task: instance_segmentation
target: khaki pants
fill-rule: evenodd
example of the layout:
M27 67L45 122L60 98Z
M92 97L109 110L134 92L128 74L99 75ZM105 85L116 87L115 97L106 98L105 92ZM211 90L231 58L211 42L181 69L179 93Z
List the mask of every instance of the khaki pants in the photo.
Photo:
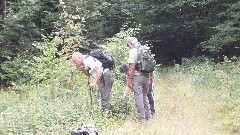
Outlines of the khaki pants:
M101 103L102 109L103 111L107 111L109 110L110 94L114 80L114 75L113 70L110 70L108 71L102 75L103 76L99 79L98 84L98 90L100 94L101 98Z
M149 89L149 74L142 74L140 75L134 75L133 78L132 83L133 81L133 87L135 102L136 108L137 106L138 114L138 119L141 120L149 119L150 117L150 108L149 101L147 96Z

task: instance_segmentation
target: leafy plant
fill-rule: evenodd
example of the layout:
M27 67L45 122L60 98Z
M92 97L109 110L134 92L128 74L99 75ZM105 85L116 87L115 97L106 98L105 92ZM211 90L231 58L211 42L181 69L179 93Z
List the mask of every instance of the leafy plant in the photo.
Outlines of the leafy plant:
M23 134L68 134L73 129L85 123L93 123L100 129L106 125L110 124L116 120L122 120L133 113L134 104L130 97L126 102L120 102L120 97L125 86L121 78L120 80L116 79L111 94L111 101L110 118L108 119L102 114L101 109L100 100L98 96L98 91L95 89L92 96L93 100L93 104L91 106L89 91L87 84L87 77L77 71L69 59L69 53L64 48L62 51L58 51L56 47L58 44L55 39L50 42L46 37L44 42L35 42L34 45L39 51L39 55L34 56L29 63L27 74L31 75L29 83L19 84L15 86L19 93L14 93L14 97L18 97L17 104L13 101L3 102L1 113L0 116L2 133ZM117 35L117 37L107 43L113 46L106 46L102 45L103 48L109 48L105 50L113 53L115 58L118 54L114 54L119 51L118 45L120 45L123 50L126 42L119 35L128 36L126 33ZM128 56L122 54L122 58L117 58L117 62ZM4 100L12 97L7 96L2 99ZM13 103L15 104L12 107L7 105ZM71 44L65 48L71 49ZM114 43L118 43L115 46Z

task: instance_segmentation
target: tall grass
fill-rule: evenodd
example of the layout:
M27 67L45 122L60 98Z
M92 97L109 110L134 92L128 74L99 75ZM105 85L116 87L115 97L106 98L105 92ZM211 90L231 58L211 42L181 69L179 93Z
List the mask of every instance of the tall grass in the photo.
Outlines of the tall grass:
M129 117L133 109L132 101L128 100L125 102L121 102L120 98L119 98L122 93L123 87L124 87L122 82L117 80L112 91L111 96L111 111L110 118L105 117L102 113L101 110L100 100L97 96L97 90L94 90L93 95L93 105L91 105L89 92L86 86L87 85L79 87L78 85L74 91L64 87L64 84L54 84L54 86L46 85L39 84L38 86L21 86L28 92L22 93L17 93L12 91L6 92L1 92L0 99L0 115L0 134L70 134L71 130L78 127L83 124L92 123L96 125L99 130L105 126L109 125L117 120L124 120L127 116Z
M120 58L114 55L116 62L116 79L111 94L110 118L107 118L101 111L101 103L99 98L97 89L94 89L92 94L93 104L91 105L89 90L87 86L87 77L85 76L75 69L68 57L65 53L59 52L59 58L52 57L57 53L56 47L57 43L46 41L42 43L36 43L34 44L44 55L34 56L31 61L28 61L27 70L23 70L30 75L29 83L13 83L13 90L5 91L1 91L0 98L0 134L69 134L73 129L85 124L90 123L94 124L100 130L114 122L123 120L128 117L133 117L135 112L133 99L128 98L123 102L119 99L125 89L124 76L119 73L118 70L120 59L126 59L127 52L122 53ZM112 48L104 51L121 53L117 50L122 42L119 42ZM121 37L116 41L123 41L125 37Z
M28 84L19 85L16 91L2 91L0 95L0 134L68 134L75 128L76 128L82 124L91 123L95 124L98 129L106 133L113 132L111 126L121 124L125 120L134 120L136 115L135 105L131 93L123 103L119 98L125 87L123 79L124 76L118 75L118 77L115 81L111 95L111 111L110 118L105 117L101 112L100 100L99 100L96 88L93 93L93 105L91 105L89 91L86 85L86 77L74 70L70 80L66 81L61 76L51 80L49 84L44 81L34 84ZM157 68L155 74L156 80L159 81L157 76L162 76L167 74L171 74L175 81L191 80L192 90L204 93L212 93L218 107L218 112L225 121L221 123L225 128L230 129L234 132L239 133L240 127L240 98L240 81L239 83L240 75L240 61L226 59L224 62L218 64L206 59L197 59L195 60L187 60L181 65L175 65L175 67L167 68ZM157 83L155 83L156 87L162 87ZM208 98L200 97L206 99Z
M107 45L102 45L102 48L107 52L113 55L116 60L115 81L111 94L110 118L106 118L101 111L100 101L98 97L98 93L96 89L93 92L93 105L91 105L89 91L86 84L87 78L81 74L72 66L70 61L66 60L68 56L61 54L59 58L54 58L56 51L56 43L47 41L42 43L35 43L36 47L41 50L44 55L35 56L23 69L29 76L28 83L14 84L12 90L5 91L1 90L0 99L0 134L69 134L75 128L79 127L81 124L92 123L101 131L108 129L112 131L111 125L120 123L126 119L135 119L136 113L134 102L131 93L124 102L120 101L120 96L123 92L125 88L124 77L119 73L118 69L122 61L126 62L127 56L127 50L123 45L126 37L134 33L130 31L126 33L120 33L113 38L107 40ZM174 80L178 81L185 80L191 80L191 85L196 88L192 89L204 92L211 91L214 95L220 108L219 111L226 120L224 124L226 128L230 128L234 132L239 132L240 128L240 73L240 62L236 59L230 60L226 58L224 62L216 64L210 60L203 58L195 58L197 59L185 60L182 65L176 65L170 68L156 68L155 75L155 81L160 81L157 77L166 74L173 74ZM161 85L156 82L155 85Z
M210 60L205 58L199 59L186 60L183 64L181 70L185 72L187 74L192 78L194 82L194 87L198 89L196 90L201 90L204 92L210 91L213 93L218 105L219 105L219 112L221 115L225 120L223 124L225 128L232 130L232 132L240 132L240 76L240 63L238 59L236 58L229 59L225 57L224 61L220 63L217 63L217 64Z

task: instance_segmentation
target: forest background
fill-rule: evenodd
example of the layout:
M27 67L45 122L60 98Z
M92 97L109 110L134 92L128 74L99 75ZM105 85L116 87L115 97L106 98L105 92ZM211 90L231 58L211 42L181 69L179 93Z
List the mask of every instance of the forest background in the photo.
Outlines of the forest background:
M86 53L94 49L102 49L114 56L116 63L116 79L118 83L115 84L116 89L122 89L124 86L124 79L117 69L121 63L126 62L128 49L124 47L127 36L134 36L138 38L141 43L150 46L153 54L158 65L156 68L156 74L175 73L192 74L194 82L208 88L216 89L215 96L222 92L220 110L228 118L225 124L234 132L239 132L240 125L239 102L239 72L240 74L239 64L240 44L239 46L240 28L240 2L236 0L137 0L130 1L125 0L0 0L0 61L0 82L2 99L0 103L1 121L0 133L5 133L9 132L16 133L28 132L35 133L45 133L54 132L56 128L60 133L64 133L63 129L71 129L79 123L84 123L83 117L89 117L75 110L85 110L84 105L76 104L77 100L72 98L83 95L80 90L85 90L85 97L81 99L80 103L88 99L87 90L85 85L86 81L74 68L69 61L69 57L73 51L80 51ZM112 109L112 115L117 117L126 118L134 107L130 99L122 105L117 100L111 103L117 107ZM38 116L34 116L25 123L21 124L23 119L25 119L39 111ZM29 115L23 116L19 116L24 108L29 110ZM56 112L58 113L47 114L47 110L55 113L57 105L65 108ZM25 108L29 101L32 101L30 106L38 106L38 108ZM69 107L62 105L58 100L63 101L68 103ZM79 92L78 94L68 90L73 89ZM108 121L99 116L99 121ZM69 116L67 110L73 109ZM119 96L119 91L112 96Z

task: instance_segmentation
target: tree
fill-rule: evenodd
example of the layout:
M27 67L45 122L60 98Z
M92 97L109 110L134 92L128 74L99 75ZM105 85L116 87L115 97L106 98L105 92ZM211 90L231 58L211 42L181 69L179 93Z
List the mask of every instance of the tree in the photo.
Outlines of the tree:
M152 48L153 53L156 54L157 63L181 63L181 58L190 58L193 56L203 55L212 57L212 53L207 53L201 49L200 49L199 45L203 42L207 41L214 33L214 29L212 28L225 21L232 18L217 15L224 12L226 12L229 8L228 4L236 3L236 0L231 1L219 0L218 1L212 0L205 1L201 2L197 2L194 0L188 0L184 1L172 0L167 1L165 0L156 0L150 1L140 0L136 3L138 11L133 14L138 17L138 21L141 25L141 31L139 36L142 42L145 42L145 44L149 44ZM238 22L236 18L233 22ZM201 45L202 49L205 46ZM214 48L218 46L212 46ZM222 50L223 48L219 49Z
M8 1L7 11L3 21L2 26L5 29L0 29L0 55L1 53L0 59L1 65L0 70L1 76L1 80L6 80L18 79L14 78L16 74L20 74L19 67L21 67L24 60L31 58L33 54L37 52L36 48L32 44L33 42L42 40L41 34L46 34L52 31L54 24L53 22L57 21L58 16L58 12L56 9L58 4L55 3L58 1L50 0L52 1L46 0L40 0L34 1L23 0L19 1ZM11 68L15 70L4 70L2 67ZM23 59L15 58L17 57L21 57Z
M87 1L81 5L79 5L79 8L82 8L81 14L86 20L85 27L84 27L86 31L83 33L85 34L87 39L90 39L95 41L99 41L104 40L104 39L113 37L116 33L120 32L121 28L126 24L132 20L131 11L132 13L131 6L131 2L130 2L126 0L90 0L88 1Z
M0 44L1 46L0 51L2 55L1 61L4 61L13 58L19 53L26 52L30 52L34 51L34 47L32 45L33 41L40 40L41 40L41 34L46 34L51 32L55 23L52 23L58 19L58 12L55 5L55 9L53 5L57 4L52 1L45 0L43 1L30 1L22 0L24 1L13 2L9 2L8 12L4 20L4 30L1 30L0 37L1 41Z
M4 19L4 18L6 15L6 0L1 0L0 3L0 11L2 18L2 20L0 24L2 25L2 23Z
M233 56L239 56L240 52L239 44L240 42L240 15L239 11L240 3L239 1L232 1L232 3L228 3L226 4L227 10L219 13L218 16L225 19L219 24L212 28L215 30L215 31L213 35L211 35L210 39L207 40L203 42L198 46L209 55L217 59L219 59L217 58L223 59L223 55L232 57Z

